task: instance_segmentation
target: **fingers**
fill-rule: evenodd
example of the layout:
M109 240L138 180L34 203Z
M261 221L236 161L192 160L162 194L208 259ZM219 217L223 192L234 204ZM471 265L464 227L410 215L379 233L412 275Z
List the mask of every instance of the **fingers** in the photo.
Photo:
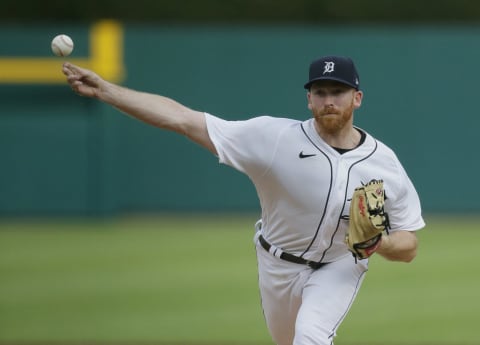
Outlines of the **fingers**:
M66 62L63 64L62 71L65 76L66 76L68 81L71 82L69 81L79 80L87 76L88 76L88 71L70 63Z
M65 76L67 77L67 81L70 83L81 80L81 79L86 77L87 75L86 70L83 69L77 66L67 62L65 62L62 67L62 71Z
M62 71L64 75L69 76L76 74L76 72L74 71L78 70L78 67L70 63L66 62L65 62L62 67Z
M78 66L68 62L64 62L62 67L63 67L62 71L63 69L64 74L86 74L87 71L89 71Z
M83 83L81 80L84 76L80 68L80 67L77 66L67 62L65 62L62 67L62 71L65 76L67 77L67 81L70 86L74 92L81 95L80 88L81 87Z
M78 67L67 62L63 64L62 69L63 74L67 77L67 81L71 86L73 88L81 84L81 81L80 81L83 77Z
M62 67L63 74L67 77L67 81L70 86L74 92L82 96L93 97L98 96L98 91L100 79L96 74L89 70L80 67L75 65L68 62L65 62Z

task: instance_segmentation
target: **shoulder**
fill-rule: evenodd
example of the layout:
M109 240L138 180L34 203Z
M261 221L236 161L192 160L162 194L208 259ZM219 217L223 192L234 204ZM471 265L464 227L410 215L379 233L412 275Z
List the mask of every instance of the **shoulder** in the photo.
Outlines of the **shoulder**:
M371 150L371 154L368 161L374 166L383 171L385 175L390 176L391 180L399 182L404 181L406 176L406 172L400 160L394 150L389 146L380 140L374 137L370 134L368 132L364 131L366 134L366 147Z
M221 122L234 125L237 124L247 123L250 124L267 124L282 125L286 125L296 123L300 123L300 121L293 119L281 117L276 117L268 115L262 115L253 117L248 119L240 120L227 120L211 114L205 112L206 121L212 121Z
M279 133L284 128L302 124L299 120L277 117L266 115L258 116L243 120L226 120L216 116L206 113L205 112L206 121L209 131L232 132L243 132L247 131L253 133L253 132L270 133Z
M298 123L299 127L300 122L295 120L284 118L280 118L269 116L260 116L245 120L236 121L226 120L220 118L206 113L206 119L208 134L216 150L221 162L234 167L250 176L259 175L265 170L271 161L282 136Z
M392 148L366 131L358 128L366 134L366 141L365 139L366 146L373 148L375 154L378 158L393 162L399 162L396 154Z
M414 189L413 185L404 166L393 149L378 139L375 139L377 146L376 163L380 166L382 166L385 173L385 181L391 191L395 191L400 196L405 195L409 189Z

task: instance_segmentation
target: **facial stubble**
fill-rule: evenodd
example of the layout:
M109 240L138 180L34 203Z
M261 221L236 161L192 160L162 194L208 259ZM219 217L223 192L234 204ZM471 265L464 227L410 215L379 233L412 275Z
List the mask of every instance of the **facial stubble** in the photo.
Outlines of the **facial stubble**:
M328 134L335 134L340 132L346 126L352 121L354 108L354 101L352 98L352 101L348 108L346 108L343 112L338 110L332 109L332 107L325 107L322 109L312 109L313 115L319 127Z

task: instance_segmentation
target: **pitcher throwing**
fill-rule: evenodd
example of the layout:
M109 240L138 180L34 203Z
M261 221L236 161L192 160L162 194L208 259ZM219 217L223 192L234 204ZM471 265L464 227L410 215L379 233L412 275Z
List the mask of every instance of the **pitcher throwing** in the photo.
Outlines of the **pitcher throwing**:
M324 56L312 62L309 71L309 79L304 86L307 91L307 103L313 117L304 121L266 116L257 117L244 121L227 121L210 114L190 109L166 97L132 90L105 81L93 72L68 63L64 63L63 70L72 89L80 95L96 98L148 124L184 135L216 155L221 163L226 164L246 174L254 184L261 204L261 219L256 225L255 243L257 251L261 302L267 325L274 342L279 345L331 345L337 330L356 297L368 267L368 257L377 253L388 260L410 262L416 256L417 242L415 231L424 227L419 198L411 181L393 151L365 130L354 126L354 110L361 106L363 97L356 68L350 58L339 56ZM360 219L368 227L371 222L378 232L357 231L360 226L355 219ZM367 186L362 193L357 193L353 203L354 190Z

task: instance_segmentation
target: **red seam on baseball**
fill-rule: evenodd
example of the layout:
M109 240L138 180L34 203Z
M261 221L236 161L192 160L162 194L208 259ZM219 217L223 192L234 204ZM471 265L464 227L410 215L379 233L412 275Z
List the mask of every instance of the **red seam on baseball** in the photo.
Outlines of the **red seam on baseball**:
M66 38L65 35L61 35L60 38L63 43L65 43L65 45L69 47L73 47L73 43L72 45Z

